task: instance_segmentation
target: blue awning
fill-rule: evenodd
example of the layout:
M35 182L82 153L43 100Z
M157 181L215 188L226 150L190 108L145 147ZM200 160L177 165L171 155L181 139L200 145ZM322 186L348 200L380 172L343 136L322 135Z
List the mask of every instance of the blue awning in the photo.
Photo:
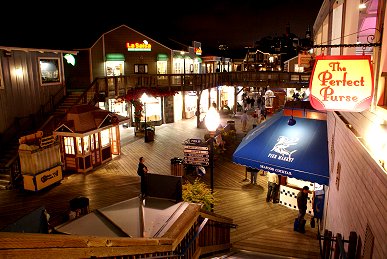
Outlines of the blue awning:
M329 185L329 172L327 128L327 124L325 120L316 120L301 118L295 118L296 123L293 127L288 125L289 116L284 116L279 112L249 132L244 138L233 154L233 162L249 167L261 169L274 173L320 184Z

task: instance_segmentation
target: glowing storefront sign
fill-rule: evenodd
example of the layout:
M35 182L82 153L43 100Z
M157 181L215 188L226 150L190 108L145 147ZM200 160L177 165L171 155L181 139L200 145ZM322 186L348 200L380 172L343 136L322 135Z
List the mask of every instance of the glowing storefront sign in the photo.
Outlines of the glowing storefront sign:
M147 40L143 40L143 43L131 43L127 42L126 45L128 51L151 51L151 45Z
M202 51L201 47L195 47L194 50L196 55L202 55Z
M318 110L347 111L359 112L368 109L371 103L374 89L373 71L371 64L371 57L368 55L357 56L352 55L348 56L317 56L310 82L310 102L313 107Z

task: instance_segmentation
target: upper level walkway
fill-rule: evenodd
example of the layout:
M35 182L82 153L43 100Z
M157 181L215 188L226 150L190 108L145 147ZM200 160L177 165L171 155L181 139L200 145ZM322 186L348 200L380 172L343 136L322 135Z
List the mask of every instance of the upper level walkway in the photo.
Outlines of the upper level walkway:
M230 86L280 88L292 88L309 87L310 73L287 72L275 71L240 71L238 72L225 72L201 74L133 74L122 76L104 77L95 79L88 88L87 95L83 96L83 103L88 103L96 94L105 93L105 96L111 97L124 96L128 90L135 88L146 88L151 87L156 88L160 88L171 91L199 91L225 85Z

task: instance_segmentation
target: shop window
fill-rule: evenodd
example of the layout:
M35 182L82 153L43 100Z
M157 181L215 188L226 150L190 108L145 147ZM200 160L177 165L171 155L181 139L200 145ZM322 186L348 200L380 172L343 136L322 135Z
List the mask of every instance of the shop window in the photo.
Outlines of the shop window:
M101 131L101 143L102 147L106 147L106 146L110 145L110 130L108 129Z
M88 153L90 150L89 136L85 136L84 138L83 136L83 149L84 153Z
M59 64L59 58L39 58L40 76L40 81L41 85L49 85L60 84L61 82L61 73Z
M167 62L165 61L157 61L157 74L167 74Z
M119 76L124 74L124 61L106 61L106 75L109 76Z
M75 150L74 146L73 137L64 137L64 142L65 152L66 154L75 155Z
M93 133L90 137L90 144L91 150L92 152L95 148L94 144L95 146L94 140L94 136Z
M95 138L94 136L95 144L95 149L99 149L99 134L97 133L94 134Z
M78 154L82 154L82 149L83 151L82 146L82 138L80 137L76 137L77 152Z
M158 75L163 74L167 74L167 62L165 61L157 61L157 73ZM158 76L159 81L160 80L163 79L167 79L167 77L162 76Z
M134 73L141 74L147 74L148 72L148 65L146 64L135 64L134 66L135 70Z

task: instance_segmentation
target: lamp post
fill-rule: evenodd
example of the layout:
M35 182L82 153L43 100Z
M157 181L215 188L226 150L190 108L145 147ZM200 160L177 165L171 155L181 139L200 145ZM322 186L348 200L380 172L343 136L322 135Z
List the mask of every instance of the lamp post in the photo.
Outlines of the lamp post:
M220 123L220 116L216 109L212 106L211 106L206 115L205 120L205 124L206 126L209 131L210 137L209 141L210 145L210 155L209 159L210 165L210 183L211 193L213 193L214 187L214 139L216 130L218 127Z
M148 142L147 133L147 126L146 109L146 103L148 99L148 96L144 93L141 98L142 103L143 101L144 107L144 121L145 125L144 132L144 142Z
M185 65L186 67L185 56L185 51L182 51L180 52L183 58L183 85L185 85L185 77L186 69Z

